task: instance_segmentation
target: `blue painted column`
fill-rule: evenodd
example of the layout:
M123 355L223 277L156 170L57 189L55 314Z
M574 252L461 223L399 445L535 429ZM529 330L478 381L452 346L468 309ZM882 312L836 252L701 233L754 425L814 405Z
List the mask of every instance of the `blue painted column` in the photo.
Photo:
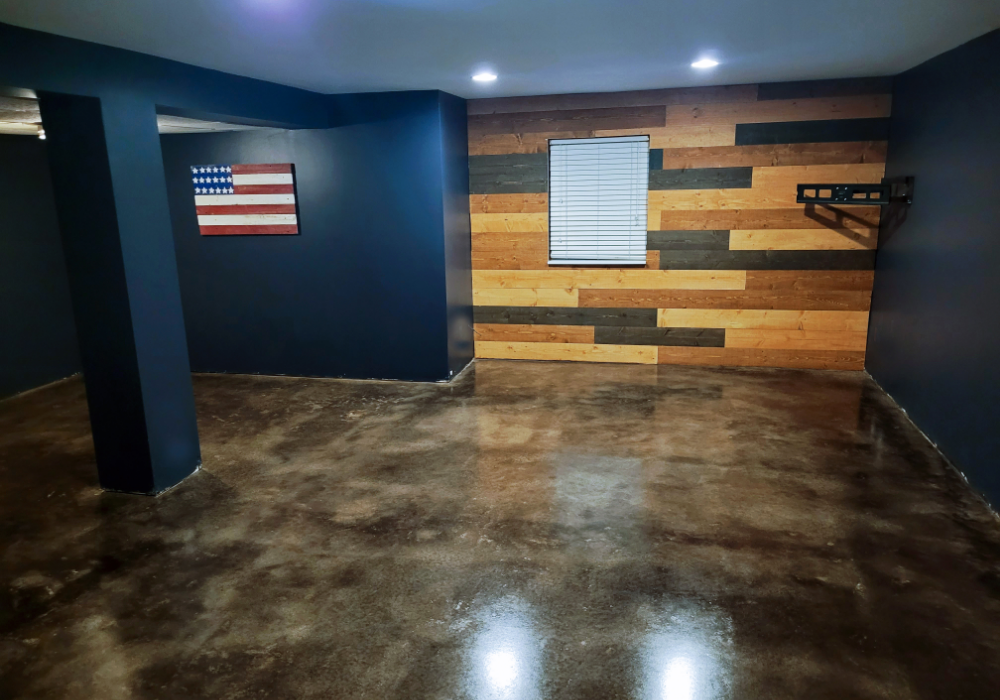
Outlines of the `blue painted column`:
M173 237L154 104L126 94L98 98L43 93L40 102L56 203L69 277L101 487L109 490L153 494L170 488L197 469L201 460Z

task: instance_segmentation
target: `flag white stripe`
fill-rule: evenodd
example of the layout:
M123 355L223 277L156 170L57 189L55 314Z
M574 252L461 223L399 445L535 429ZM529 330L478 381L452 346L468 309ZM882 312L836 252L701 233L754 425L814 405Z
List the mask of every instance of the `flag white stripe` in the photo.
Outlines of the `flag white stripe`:
M224 225L228 226L235 225L270 225L297 224L296 214L259 214L257 215L198 215L198 222L201 226Z
M293 184L293 176L289 173L275 173L271 174L233 174L233 186L248 185L288 185Z
M293 194L266 194L262 195L195 195L195 202L197 206L218 205L260 205L283 204L295 204L295 198Z

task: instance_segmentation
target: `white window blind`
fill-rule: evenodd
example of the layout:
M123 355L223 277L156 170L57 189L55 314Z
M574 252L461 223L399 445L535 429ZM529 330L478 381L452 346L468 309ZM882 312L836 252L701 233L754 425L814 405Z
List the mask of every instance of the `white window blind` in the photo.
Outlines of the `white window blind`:
M549 140L549 264L584 265L645 265L649 161L649 136Z

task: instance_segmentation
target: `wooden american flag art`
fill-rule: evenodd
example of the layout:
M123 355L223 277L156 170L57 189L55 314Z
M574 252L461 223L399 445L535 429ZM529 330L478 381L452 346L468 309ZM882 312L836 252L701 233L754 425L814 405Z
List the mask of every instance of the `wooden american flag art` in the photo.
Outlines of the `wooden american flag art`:
M273 235L298 234L293 164L278 164L199 165L191 167L198 223L202 235Z

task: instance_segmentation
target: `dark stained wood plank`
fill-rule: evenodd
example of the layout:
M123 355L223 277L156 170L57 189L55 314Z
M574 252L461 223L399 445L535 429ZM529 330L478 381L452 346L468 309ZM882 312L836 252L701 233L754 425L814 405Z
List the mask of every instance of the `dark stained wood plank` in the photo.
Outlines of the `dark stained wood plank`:
M887 141L890 120L886 118L868 118L864 119L849 119L758 123L750 124L736 124L735 146L770 144L876 141Z
M647 250L666 251L689 250L718 250L729 251L730 232L726 230L689 230L687 231L647 231ZM669 254L661 253L658 261Z
M623 129L665 126L665 106L644 106L594 109L510 113L469 116L470 139L489 134L547 132L572 132L605 129Z
M663 149L661 148L649 150L649 167L650 171L659 170L663 170Z
M546 193L548 189L548 153L539 154L514 154L473 156L469 156L470 186L470 194L537 193Z
M656 327L656 308L608 308L538 307L488 306L473 306L474 324L500 324L504 323L525 324L607 326Z
M652 345L665 346L710 347L723 347L725 343L725 329L679 328L656 327L651 328L599 326L595 328L594 343L601 344Z
M875 267L875 250L817 250L797 251L771 250L731 250L727 251L705 250L660 250L660 269L668 270L869 270Z
M757 100L757 85L735 85L731 86L718 86L593 93L581 93L476 99L467 101L467 112L470 116L507 113L587 109L668 105L751 102Z
M730 291L726 290L605 290L581 289L579 296L579 308L572 310L581 311L587 308L613 308L617 310L630 307L634 309L646 308L761 309L866 311L870 309L871 295L869 291L838 291L786 292L762 290Z
M880 212L878 207L847 206L843 207L829 207L805 205L796 208L778 209L683 210L665 210L661 212L661 229L668 230L801 229L818 228L848 228L852 230L867 231L878 229Z
M809 81L797 81L777 83L764 83L759 86L758 101L850 96L873 94L892 94L892 77L875 77L873 78L819 80Z
M886 141L864 141L858 142L809 143L793 144L771 144L747 146L728 146L693 148L662 149L660 159L661 167L667 169L741 167L757 167L884 163L886 158L887 145Z
M736 168L709 168L687 169L651 170L649 174L649 190L713 189L749 189L752 185L753 167L738 167Z

